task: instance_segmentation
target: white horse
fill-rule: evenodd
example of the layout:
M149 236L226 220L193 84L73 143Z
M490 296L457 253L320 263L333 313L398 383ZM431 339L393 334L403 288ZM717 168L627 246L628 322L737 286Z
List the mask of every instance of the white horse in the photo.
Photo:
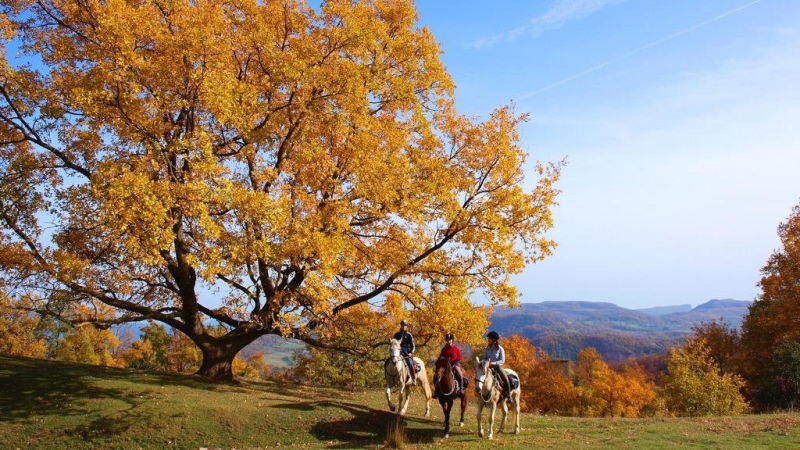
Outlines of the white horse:
M493 428L495 415L497 404L501 400L502 392L502 388L489 368L489 361L481 362L476 356L476 389L479 398L477 399L478 407L477 411L478 433L479 437L483 437L484 434L481 417L484 406L489 406L491 410L489 418L489 430L488 439L493 439ZM520 429L520 408L521 386L510 391L510 399L514 408L515 422L515 428L514 433L519 435ZM508 412L508 405L504 398L502 402L503 415L500 427L497 433L502 433L505 426ZM518 378L518 375L512 369L503 369L507 375L513 375Z
M384 367L385 371L386 389L386 397L390 411L394 411L399 407L399 415L404 415L407 409L411 392L411 387L414 386L414 379L411 378L410 372L405 359L401 353L400 342L392 338L389 342L389 348L390 358L386 360ZM416 375L417 384L422 387L426 398L426 404L425 417L430 417L430 406L432 394L424 363L418 358L414 357L413 360L420 368ZM396 406L392 403L391 390L394 388L398 390L398 405Z

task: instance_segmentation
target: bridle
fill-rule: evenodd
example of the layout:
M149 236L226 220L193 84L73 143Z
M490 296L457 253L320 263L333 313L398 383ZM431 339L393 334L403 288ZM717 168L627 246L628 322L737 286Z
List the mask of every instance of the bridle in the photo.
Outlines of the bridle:
M402 388L406 384L401 378L405 369L405 362L402 356L399 348L390 348L390 358L395 368L395 372L396 373L392 374L387 370L384 372L391 377L394 385L400 384ZM401 364L400 369L398 369L398 362ZM410 379L410 372L407 377Z
M453 395L457 390L457 383L456 385L454 370L448 359L445 363L450 366L450 369L451 389L449 393L442 392L443 395L448 397ZM445 373L440 377L438 377L435 383L435 387L439 386L441 381L447 373L447 369L448 368L444 367Z
M494 378L494 374L491 374L492 380L492 384L489 390L488 396L484 396L483 391L483 387L485 380L487 376L491 370L487 363L485 364L486 370L482 369L484 365L479 366L482 375L479 377L476 376L476 390L479 395L484 403L489 403L497 386L497 382Z

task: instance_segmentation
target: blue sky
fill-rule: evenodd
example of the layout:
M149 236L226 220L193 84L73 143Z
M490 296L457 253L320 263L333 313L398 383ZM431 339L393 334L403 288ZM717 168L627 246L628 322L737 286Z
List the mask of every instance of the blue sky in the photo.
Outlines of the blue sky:
M696 305L713 298L753 299L758 293L759 270L779 243L775 230L800 200L800 2L792 0L605 0L479 1L426 0L417 2L421 25L427 25L441 44L445 63L457 85L456 96L461 112L484 117L496 107L514 100L517 111L530 113L531 121L522 127L522 144L534 160L552 161L567 157L552 237L560 244L554 255L515 278L525 301L604 301L630 308L689 303Z

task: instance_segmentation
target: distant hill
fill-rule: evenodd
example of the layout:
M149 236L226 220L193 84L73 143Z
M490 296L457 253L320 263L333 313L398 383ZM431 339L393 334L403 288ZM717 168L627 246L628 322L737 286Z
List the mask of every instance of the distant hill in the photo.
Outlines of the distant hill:
M561 302L523 303L520 308L500 308L490 317L491 327L503 335L518 334L525 336L536 346L545 350L554 357L573 359L582 348L595 347L607 361L622 361L632 356L649 355L663 353L682 342L692 331L693 326L721 318L731 325L738 328L751 302L728 299L713 299L694 308L689 305L666 306L636 310L627 309L610 303L594 302ZM245 359L254 353L263 352L268 365L276 371L293 366L292 353L305 350L306 345L300 341L284 339L274 335L267 335L258 339L243 349L240 355ZM123 336L126 331L130 331L134 338L138 338L140 329L148 323L144 322L114 329L118 336Z
M739 328L750 302L727 299L721 300L714 299L691 309L689 304L637 310L626 309L610 303L590 302L557 302L525 303L519 308L503 308L496 310L490 319L492 328L505 335L518 334L525 336L536 346L548 351L553 357L573 359L581 349L590 346L596 348L607 361L619 361L634 356L655 354L665 352L671 347L678 344L692 332L692 327L713 320L722 319L732 326Z
M246 359L251 355L263 351L265 360L271 369L276 370L280 370L295 366L292 357L295 352L306 350L306 344L301 341L293 339L287 339L271 334L260 337L240 351L240 356Z
M680 312L691 311L692 309L691 304L685 304L681 305L661 306L656 307L640 309L635 310L647 314L657 316L661 316L673 313Z

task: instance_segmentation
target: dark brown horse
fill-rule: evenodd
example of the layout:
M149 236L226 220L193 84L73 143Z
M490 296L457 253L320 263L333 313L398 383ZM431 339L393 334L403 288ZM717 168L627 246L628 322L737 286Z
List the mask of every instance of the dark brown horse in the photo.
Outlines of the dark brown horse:
M464 415L467 403L467 399L466 394L461 392L459 385L455 378L454 370L449 358L440 358L436 361L434 376L434 388L439 402L442 407L444 415L444 424L445 428L444 433L445 438L449 437L450 427L450 414L455 399L460 397L461 403L461 413L459 426L463 428L464 422Z

